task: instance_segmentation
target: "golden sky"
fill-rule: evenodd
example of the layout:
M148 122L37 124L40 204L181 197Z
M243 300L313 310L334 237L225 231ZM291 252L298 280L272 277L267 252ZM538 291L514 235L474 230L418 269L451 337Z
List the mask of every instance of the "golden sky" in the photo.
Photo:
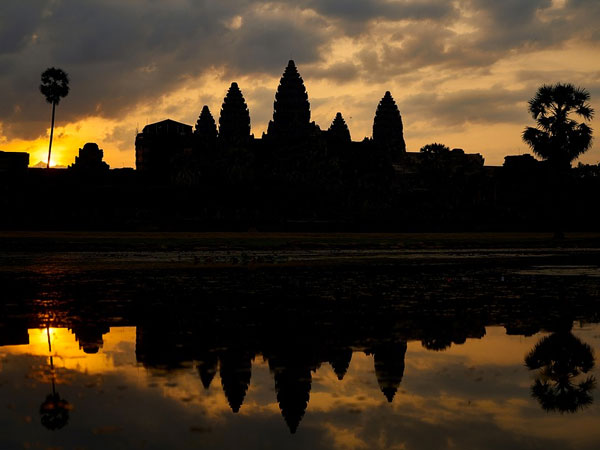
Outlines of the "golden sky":
M72 163L77 152L87 141L98 143L111 167L134 167L134 134L147 124L168 118L194 125L204 103L208 105L217 121L223 98L231 81L237 81L249 105L254 136L260 137L272 115L274 95L287 60L294 59L307 87L314 122L326 130L338 110L344 115L354 141L370 136L374 111L385 90L391 90L402 115L408 151L418 151L421 146L435 141L483 155L489 165L501 164L506 154L521 154L530 151L520 138L523 127L534 125L526 110L527 102L542 83L570 82L590 91L592 107L600 108L600 3L595 0L357 0L258 1L254 0L172 0L167 3L147 0L24 0L0 3L0 86L4 95L0 110L0 150L30 152L32 165L46 159L51 109L38 90L40 73L48 66L60 67L71 76L71 92L58 106L52 162L63 165ZM579 160L588 164L600 162L600 148L597 144ZM598 129L596 118L591 127Z

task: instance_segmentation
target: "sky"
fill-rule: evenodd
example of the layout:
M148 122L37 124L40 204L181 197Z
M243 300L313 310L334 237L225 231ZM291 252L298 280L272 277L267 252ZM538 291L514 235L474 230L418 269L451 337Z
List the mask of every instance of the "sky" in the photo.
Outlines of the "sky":
M1 0L0 13L0 150L30 152L31 166L47 158L51 108L39 91L40 74L48 67L58 67L69 73L71 92L58 106L52 164L69 165L86 142L95 142L104 150L105 160L114 168L135 166L135 133L147 124L168 118L194 125L205 103L218 121L221 105L231 81L239 84L250 109L253 133L260 138L272 116L275 91L288 60L294 59L308 91L312 118L322 129L327 129L338 111L344 115L354 141L372 135L372 122L377 104L387 90L391 92L402 114L407 151L415 151L434 141L483 155L487 165L501 165L505 155L530 153L520 136L524 128L535 124L527 112L527 102L542 84L569 82L589 90L592 104L600 115L600 4L597 0L309 0L280 1L227 0ZM600 161L599 139L579 161L594 164ZM597 118L590 123L596 131L600 122Z

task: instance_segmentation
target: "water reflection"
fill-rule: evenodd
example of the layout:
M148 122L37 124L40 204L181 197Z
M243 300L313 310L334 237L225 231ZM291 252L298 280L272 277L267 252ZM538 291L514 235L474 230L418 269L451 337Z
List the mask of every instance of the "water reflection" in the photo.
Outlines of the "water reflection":
M593 400L591 392L596 386L596 379L591 375L578 382L573 381L581 374L587 374L594 366L594 353L591 347L572 334L570 325L542 338L525 358L525 363L530 370L538 370L538 374L531 389L532 396L537 399L544 410L574 413L579 410L592 404Z
M231 408L232 412L237 413L242 405L250 383L253 355L247 352L242 351L235 349L224 351L219 358L219 370L223 391Z
M24 436L32 435L31 446L57 446L59 434L72 447L102 448L101 444L131 448L231 448L234 437L245 436L248 449L270 445L282 448L484 448L493 440L499 448L528 448L527 441L549 448L595 448L600 442L600 431L596 429L600 411L593 399L597 373L593 350L600 348L598 282L585 278L542 280L534 277L471 267L449 267L445 276L427 266L399 271L395 266L370 267L261 269L95 273L64 278L49 291L49 280L42 279L26 291L13 288L0 304L0 393L12 409L0 410L0 421L10 432L1 440L14 439L6 448L20 448ZM38 410L44 427L58 431L50 437L40 434L27 422ZM575 425L585 431L576 446L568 432ZM41 364L50 365L49 378L34 376ZM73 401L78 411L70 417Z
M41 422L43 426L50 430L57 430L66 426L69 420L69 413L71 406L67 400L61 398L59 393L56 390L56 375L54 365L54 359L52 353L51 337L50 328L47 327L48 346L49 356L50 371L52 391L46 398L40 407Z
M373 352L374 358L374 364L375 372L380 389L386 398L388 402L392 402L395 395L399 387L403 377L405 368L405 364L404 360L407 348L407 342L388 342L378 345Z
M535 415L527 403L528 391L519 387L528 380L527 368L519 368L519 360L528 348L527 365L540 371L535 384L552 383L556 378L556 388L549 384L556 411L568 404L570 412L592 402L591 386L587 385L594 367L591 346L571 331L527 338L507 335L504 328L488 327L484 339L470 338L462 345L454 346L443 352L423 349L419 340L381 342L351 349L335 347L329 348L327 342L307 352L297 347L281 354L273 350L255 353L242 344L238 349L228 348L203 350L188 361L179 361L178 367L156 366L124 355L119 363L119 348L134 355L134 346L140 334L133 329L112 328L104 336L104 347L96 354L88 355L80 348L75 335L65 329L55 329L53 335L57 342L49 359L52 391L39 409L43 426L56 431L80 426L97 416L91 407L105 413L117 402L128 415L148 414L146 402L155 403L159 392L162 398L154 408L152 423L164 414L174 414L186 423L194 417L205 417L208 421L201 425L190 425L190 430L203 435L218 428L238 427L228 418L242 414L244 424L256 417L269 418L274 403L289 432L295 435L305 428L303 436L316 432L319 427L329 427L347 444L331 445L337 448L360 448L350 444L369 426L363 421L373 414L381 419L380 432L411 410L409 423L415 420L442 424L448 414L470 421L491 420L531 420ZM5 382L10 375L13 386L29 376L27 355L43 355L40 336L48 334L48 329L29 330L30 345L0 347L6 367L22 367L22 373L0 371L0 380ZM72 406L55 388L56 373L55 358L61 360L62 386L78 398L77 425L67 426ZM109 423L94 430L102 435L127 423L111 422L110 413L101 420ZM585 335L599 345L600 325L585 327ZM345 435L347 429L337 429L344 421L357 422L359 435ZM563 388L565 377L569 380L586 372L589 378L573 384L571 390ZM84 366L82 359L106 357L104 365ZM551 416L540 417L532 430L547 427ZM24 386L15 391L27 401L28 394ZM173 404L181 404L179 412L168 412ZM504 353L499 359L492 356L500 347ZM148 400L130 398L137 391ZM366 436L360 436L361 441L372 444ZM140 365L147 368L140 379ZM386 411L382 409L382 402L392 407ZM596 422L598 415L597 410L591 418ZM95 378L94 372L101 374L102 378Z

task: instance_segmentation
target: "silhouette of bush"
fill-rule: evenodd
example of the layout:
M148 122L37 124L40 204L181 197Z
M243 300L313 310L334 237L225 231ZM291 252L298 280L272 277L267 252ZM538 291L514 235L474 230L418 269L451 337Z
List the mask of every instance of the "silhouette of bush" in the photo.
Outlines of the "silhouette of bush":
M450 148L444 144L438 143L431 143L433 144L428 144L420 148L420 152L428 155L432 155L436 156L450 153Z

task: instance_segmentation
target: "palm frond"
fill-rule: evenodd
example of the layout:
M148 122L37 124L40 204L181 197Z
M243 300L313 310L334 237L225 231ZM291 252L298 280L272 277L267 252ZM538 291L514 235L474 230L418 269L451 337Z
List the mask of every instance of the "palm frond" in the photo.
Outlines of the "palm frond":
M569 115L577 116L585 121L591 120L595 112L589 103L590 95L588 91L569 83L558 83L553 85L544 84L538 90L533 98L528 101L528 110L537 123L537 127L527 127L522 135L523 141L527 143L534 153L545 159L562 164L568 164L591 147L592 139L592 129L584 123L579 123Z

